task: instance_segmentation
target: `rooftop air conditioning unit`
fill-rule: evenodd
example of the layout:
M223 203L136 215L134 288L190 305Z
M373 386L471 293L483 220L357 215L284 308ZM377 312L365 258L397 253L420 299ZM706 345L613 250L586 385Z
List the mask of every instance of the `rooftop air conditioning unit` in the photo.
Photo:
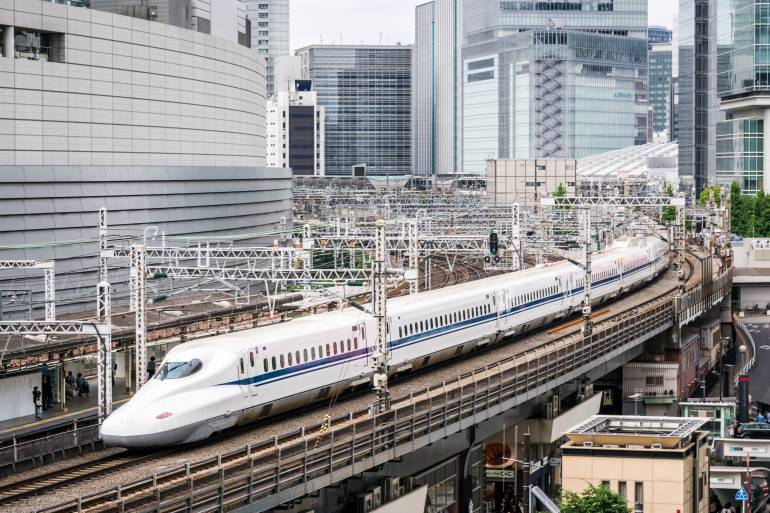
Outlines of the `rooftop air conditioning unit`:
M594 447L593 446L593 442L591 441L587 441L583 442L583 447L590 448Z
M384 492L384 497L386 501L390 501L396 499L400 497L400 477L385 477L382 482L382 488Z
M370 513L374 509L373 504L373 498L371 493L367 493L358 495L357 500L357 513Z
M652 449L662 449L662 444L658 443L653 443L651 446Z
M372 500L372 505L373 509L378 508L382 505L382 490L379 486L371 490Z

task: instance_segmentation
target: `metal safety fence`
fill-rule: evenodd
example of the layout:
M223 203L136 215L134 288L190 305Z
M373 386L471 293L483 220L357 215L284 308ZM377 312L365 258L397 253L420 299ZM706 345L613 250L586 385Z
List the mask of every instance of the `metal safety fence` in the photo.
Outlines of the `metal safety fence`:
M7 474L16 470L17 466L23 463L41 463L47 458L53 458L58 455L65 456L67 452L74 450L80 450L89 445L93 450L102 444L99 434L98 421L95 417L91 419L76 419L69 423L57 426L49 432L39 433L31 433L24 435L15 435L0 441L0 472Z

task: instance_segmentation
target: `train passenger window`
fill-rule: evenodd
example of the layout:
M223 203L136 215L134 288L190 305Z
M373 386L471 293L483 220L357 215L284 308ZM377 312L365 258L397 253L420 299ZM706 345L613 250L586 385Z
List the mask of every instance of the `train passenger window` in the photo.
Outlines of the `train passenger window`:
M274 355L271 359L272 366L272 370L274 370L275 371L277 369L276 358Z
M268 362L267 358L264 358L263 361L263 366L264 372L268 372L269 370Z
M336 355L338 351L337 347L337 343L335 342L334 341L333 346L334 355Z
M291 366L292 364L292 353L289 352L287 356L288 365Z
M305 347L305 349L303 349L303 353L304 361L306 364L308 361L308 351Z
M403 337L402 332L402 328L403 327L399 326L398 331L399 338L402 338Z
M326 345L326 356L328 357L332 355L331 350L331 346L328 342ZM335 352L336 354L336 351Z
M350 341L350 339L347 339L347 350L349 353L352 349L351 339Z
M357 337L354 337L353 339L354 349L358 350L358 344Z
M282 353L280 356L279 354L279 358L280 368L282 368L283 369L285 365L284 356Z
M324 356L323 350L323 346L321 345L319 345L318 348L318 356L319 358L323 358Z
M255 365L255 360L254 353L250 351L249 353L250 363L251 367L253 368Z
M297 364L300 364L301 362L300 356L300 352L298 351L296 351L295 354L295 360Z
M311 359L314 360L316 359L316 355L315 348L313 347L311 347Z
M245 372L244 363L243 358L240 358L240 372L243 373ZM164 366L165 368L165 365Z

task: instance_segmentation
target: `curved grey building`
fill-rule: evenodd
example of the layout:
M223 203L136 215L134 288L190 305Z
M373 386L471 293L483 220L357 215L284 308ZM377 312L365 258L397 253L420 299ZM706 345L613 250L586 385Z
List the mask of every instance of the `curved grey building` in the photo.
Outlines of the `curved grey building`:
M122 234L140 236L145 225L157 225L169 237L204 237L225 240L261 241L260 235L291 219L291 171L265 168L265 122L266 68L264 59L254 51L233 42L173 26L77 7L32 0L0 5L0 28L3 34L0 73L0 259L56 259L58 302L78 305L94 300L97 212L102 205L109 209L109 225ZM0 276L0 305L8 313L10 297L23 296L31 288L36 301L42 282L38 273L31 277L5 270ZM125 272L116 272L114 282L125 278Z

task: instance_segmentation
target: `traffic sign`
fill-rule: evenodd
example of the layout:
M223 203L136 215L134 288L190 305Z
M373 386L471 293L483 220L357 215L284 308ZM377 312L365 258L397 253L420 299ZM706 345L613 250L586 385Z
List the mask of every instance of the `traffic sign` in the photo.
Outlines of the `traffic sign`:
M737 501L746 501L748 500L748 496L745 489L742 487L736 492L735 499Z

